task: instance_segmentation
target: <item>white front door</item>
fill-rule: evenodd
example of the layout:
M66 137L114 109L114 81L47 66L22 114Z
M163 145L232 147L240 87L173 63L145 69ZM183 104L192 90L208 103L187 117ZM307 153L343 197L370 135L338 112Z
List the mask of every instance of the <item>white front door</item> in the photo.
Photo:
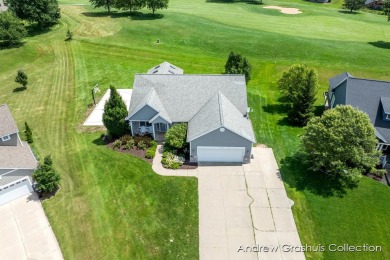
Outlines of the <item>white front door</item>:
M6 204L7 203L18 198L28 194L32 192L34 190L33 189L30 182L27 177L25 179L19 180L13 183L6 186L4 186L0 188L0 205Z
M242 163L244 158L245 148L246 147L224 147L202 146L198 146L197 149L198 162L238 162Z

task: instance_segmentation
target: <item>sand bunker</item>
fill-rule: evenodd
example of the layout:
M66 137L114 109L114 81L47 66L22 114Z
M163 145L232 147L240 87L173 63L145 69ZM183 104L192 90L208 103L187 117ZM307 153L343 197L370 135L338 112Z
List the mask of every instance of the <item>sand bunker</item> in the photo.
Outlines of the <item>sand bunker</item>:
M267 6L262 8L270 9L274 9L278 10L282 13L287 14L298 14L303 13L296 8L285 8L277 6Z

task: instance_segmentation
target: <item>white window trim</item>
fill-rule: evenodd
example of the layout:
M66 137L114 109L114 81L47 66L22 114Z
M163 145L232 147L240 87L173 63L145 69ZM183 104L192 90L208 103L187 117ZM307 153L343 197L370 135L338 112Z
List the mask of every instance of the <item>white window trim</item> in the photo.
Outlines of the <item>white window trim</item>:
M1 137L1 138L3 142L7 141L11 139L10 135L8 135Z
M386 119L389 120L390 120L390 114L386 114Z

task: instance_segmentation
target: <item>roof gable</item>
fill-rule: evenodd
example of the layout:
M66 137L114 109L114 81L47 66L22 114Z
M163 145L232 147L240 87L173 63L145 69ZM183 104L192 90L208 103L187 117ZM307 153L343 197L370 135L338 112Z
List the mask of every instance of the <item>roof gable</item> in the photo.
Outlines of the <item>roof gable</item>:
M335 89L336 88L340 85L346 80L351 77L353 77L349 72L345 72L343 73L338 75L334 77L329 79L329 84L331 89Z
M188 125L187 141L189 142L194 140L221 127L223 127L240 136L254 143L255 139L252 126L250 120L243 115L221 92L219 92L211 98L199 111L191 120Z
M5 104L1 105L0 106L0 137L6 136L12 134L19 132L18 128L7 105Z

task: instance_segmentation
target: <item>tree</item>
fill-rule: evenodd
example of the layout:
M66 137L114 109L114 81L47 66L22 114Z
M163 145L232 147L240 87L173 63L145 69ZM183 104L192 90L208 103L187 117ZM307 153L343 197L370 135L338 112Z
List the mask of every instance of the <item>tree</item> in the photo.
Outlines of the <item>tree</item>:
M15 79L15 82L21 84L25 89L28 83L28 78L25 72L21 69L20 69L17 71L17 75Z
M168 7L168 0L146 0L146 7L151 10L152 10L154 16L156 10L159 9L167 9Z
M344 0L343 7L350 10L351 13L360 9L365 6L364 5L365 1L363 0Z
M345 176L354 178L363 173L373 172L379 160L380 152L376 150L377 141L374 128L370 121L368 115L361 111L348 105L349 106L337 106L334 109L328 110L320 117L316 117L312 118L304 129L304 133L301 137L301 141L307 158L312 170L325 172L337 176Z
M386 0L384 3L384 8L383 6L384 14L388 16L387 17L388 21L390 21L390 0Z
M21 20L14 16L12 13L8 12L0 12L0 41L1 41L8 46L11 46L20 44L23 39L27 34L27 32Z
M114 0L90 0L90 2L94 8L103 7L108 10L107 11L109 14L110 12L110 7L114 5L116 1Z
M61 16L60 11L59 5L57 0L8 0L9 10L15 14L15 15L21 19L26 20L33 23L37 23L40 28L46 28L50 26L55 23L57 23Z
M165 141L168 146L178 149L182 149L185 145L186 144L187 130L187 124L185 123L182 123L174 125L170 128L169 128L165 135Z
M73 39L73 33L68 29L66 33L66 40L69 41Z
M119 9L133 11L140 9L144 7L146 3L144 0L116 0L116 2L115 7Z
M33 173L32 177L37 183L36 190L41 193L51 193L55 191L58 187L61 179L58 173L53 169L52 165L52 161L50 156L46 156L44 160L44 163L39 166L37 170Z
M251 65L250 65L248 60L240 54L236 54L232 51L229 55L228 59L225 65L225 74L244 74L245 76L246 82L248 82L251 78Z
M316 100L316 96L318 81L317 73L314 69L310 69L304 65L300 64L296 64L291 66L288 70L284 72L281 78L278 82L278 87L283 93L291 104L291 108L288 113L288 117L290 122L297 125L306 125L309 120L314 114L314 104Z
M29 143L33 143L33 140L32 131L28 124L27 123L26 121L25 123L25 129L26 141Z
M110 86L110 91L111 91L109 100L106 103L104 107L103 120L104 125L107 129L110 134L114 137L119 137L128 132L129 128L128 122L125 119L127 115L127 110L126 106L121 97L113 86Z

